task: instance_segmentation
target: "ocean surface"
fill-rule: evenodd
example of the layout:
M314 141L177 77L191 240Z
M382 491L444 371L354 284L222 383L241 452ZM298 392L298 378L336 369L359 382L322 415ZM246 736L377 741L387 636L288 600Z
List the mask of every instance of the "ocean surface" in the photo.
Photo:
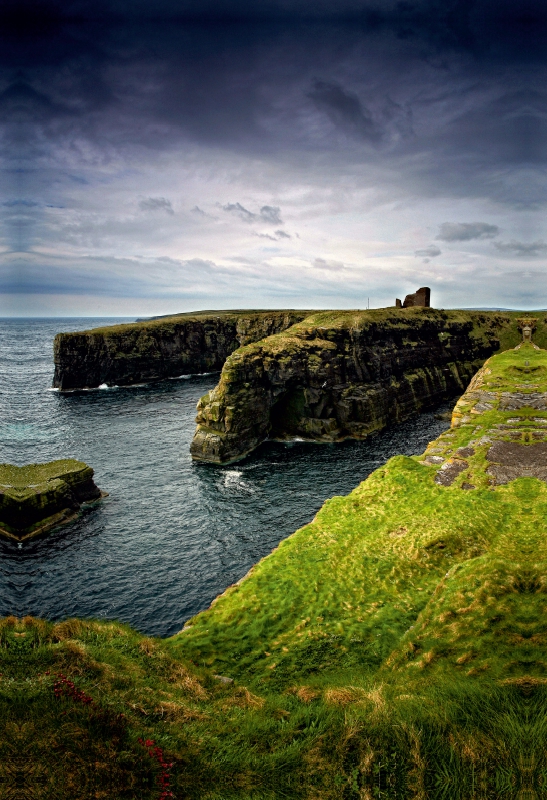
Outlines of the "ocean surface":
M434 415L451 408L452 402L362 442L348 441L336 444L266 442L245 460L224 468L192 463L189 453L197 400L217 383L218 374L198 375L129 388L100 389L63 394L50 390L53 373L52 344L56 332L78 330L130 319L0 319L0 462L20 464L72 457L84 460L94 468L96 484L110 495L84 510L78 519L22 546L0 539L0 614L31 615L57 619L73 616L119 619L150 635L168 636L180 630L187 618L208 607L213 598L242 576L284 538L311 520L328 497L346 494L394 454L417 454L448 425Z

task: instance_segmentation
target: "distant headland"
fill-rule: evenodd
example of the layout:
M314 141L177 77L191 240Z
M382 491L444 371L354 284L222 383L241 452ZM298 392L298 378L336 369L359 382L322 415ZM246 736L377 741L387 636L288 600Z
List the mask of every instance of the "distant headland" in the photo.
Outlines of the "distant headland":
M422 287L391 308L348 311L249 310L198 312L57 335L54 342L55 386L62 392L102 386L127 385L204 372L221 372L217 387L199 400L196 433L190 450L195 461L222 464L243 458L267 438L288 439L296 437L316 441L335 441L350 437L361 438L461 393L472 376L490 356L520 342L522 311L441 310L430 307L430 288ZM535 324L535 341L547 345L547 319L539 312Z

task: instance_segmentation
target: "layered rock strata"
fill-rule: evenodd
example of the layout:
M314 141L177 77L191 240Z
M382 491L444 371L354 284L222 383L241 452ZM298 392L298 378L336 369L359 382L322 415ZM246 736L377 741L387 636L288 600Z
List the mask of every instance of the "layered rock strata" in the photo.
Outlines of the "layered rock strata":
M55 370L53 386L63 391L101 386L128 385L196 373L220 371L228 356L239 347L284 330L306 316L310 312L296 311L236 311L186 314L135 323L104 327L81 332L57 334L54 341L54 354Z
M514 347L521 337L517 322L509 315L434 310L425 308L387 309L363 312L324 312L313 314L284 332L238 350L227 359L217 387L198 403L197 428L191 447L192 458L199 461L225 463L243 457L268 437L285 438L297 437L322 441L334 441L349 437L363 438L393 422L398 422L461 392L483 361L500 347L500 336L509 336Z
M36 535L55 525L73 518L83 504L99 499L103 495L93 480L93 469L83 462L71 459L54 461L44 464L33 464L20 467L8 464L0 464L0 534L21 541Z

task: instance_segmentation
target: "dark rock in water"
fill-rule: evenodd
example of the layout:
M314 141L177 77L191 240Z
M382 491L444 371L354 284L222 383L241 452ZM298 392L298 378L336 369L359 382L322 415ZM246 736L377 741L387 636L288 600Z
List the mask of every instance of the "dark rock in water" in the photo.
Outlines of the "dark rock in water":
M32 464L20 467L9 464L0 464L0 534L21 541L36 535L58 524L74 517L83 503L94 501L104 495L93 481L93 469L83 462L72 459L64 459L42 464Z

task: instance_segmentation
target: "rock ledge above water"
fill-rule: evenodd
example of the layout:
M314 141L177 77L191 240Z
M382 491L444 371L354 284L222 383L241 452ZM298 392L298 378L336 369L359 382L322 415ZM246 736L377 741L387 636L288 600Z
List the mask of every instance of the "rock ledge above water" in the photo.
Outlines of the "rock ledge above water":
M62 459L43 464L33 464L22 466L7 464L0 464L0 534L19 541L32 537L58 524L72 519L79 510L82 504L99 499L103 494L93 481L93 469L83 462L72 459Z

